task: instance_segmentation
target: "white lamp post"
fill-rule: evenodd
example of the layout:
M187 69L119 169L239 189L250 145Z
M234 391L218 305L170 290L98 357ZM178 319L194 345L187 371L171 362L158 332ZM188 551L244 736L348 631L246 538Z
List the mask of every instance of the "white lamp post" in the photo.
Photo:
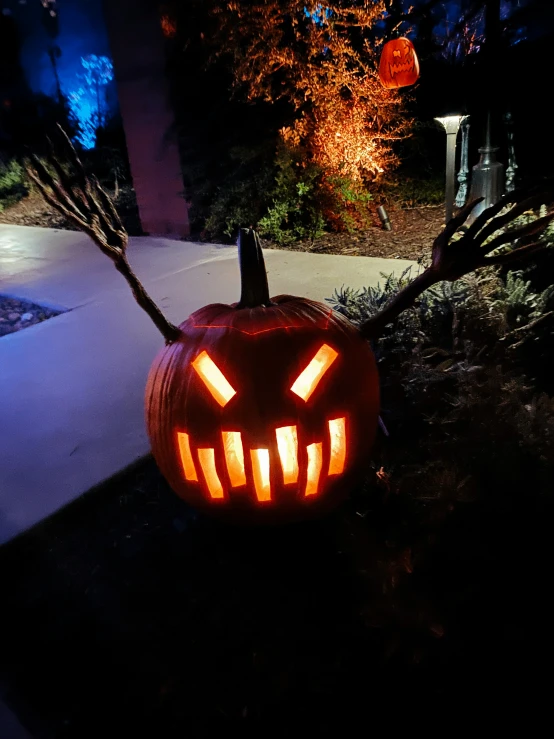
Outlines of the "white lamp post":
M459 115L451 115L444 117L439 117L435 118L443 127L447 135L446 148L446 172L445 195L445 224L452 218L455 198L455 164L456 142L457 134L461 124L465 120L467 116Z

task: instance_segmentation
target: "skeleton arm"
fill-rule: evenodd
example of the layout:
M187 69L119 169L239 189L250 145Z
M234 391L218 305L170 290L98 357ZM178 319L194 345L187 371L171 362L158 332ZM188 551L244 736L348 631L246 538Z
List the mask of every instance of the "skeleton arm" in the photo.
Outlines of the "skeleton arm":
M101 186L97 178L88 176L76 152L67 135L60 126L61 141L69 166L69 174L55 157L51 156L49 164L54 174L35 155L30 155L30 160L26 168L29 176L47 202L80 230L86 233L113 262L115 267L127 281L139 306L148 314L168 344L176 340L180 334L179 328L168 321L148 294L130 266L126 254L128 236L111 199Z
M460 231L474 208L482 199L475 200L462 209L456 217L452 218L433 243L431 265L389 301L384 308L361 325L360 330L363 336L370 339L378 338L386 327L402 312L413 305L420 294L433 285L441 281L454 281L474 270L489 265L509 264L545 249L545 244L538 240L554 217L554 212L521 227L510 230L491 238L498 230L506 227L516 218L526 212L554 199L554 191L550 189L540 189L535 187L514 191L506 195L496 204L483 211L470 227ZM487 257L499 247L519 241L518 247L506 253ZM454 233L464 233L459 239L453 239Z

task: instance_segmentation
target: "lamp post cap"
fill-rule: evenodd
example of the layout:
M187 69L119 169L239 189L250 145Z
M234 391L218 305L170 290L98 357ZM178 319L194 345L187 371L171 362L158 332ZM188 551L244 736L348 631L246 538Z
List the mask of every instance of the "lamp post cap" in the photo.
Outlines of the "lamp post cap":
M457 132L462 122L464 122L469 116L465 115L457 114L455 115L451 115L440 117L436 117L433 119L441 124L444 128L447 134Z

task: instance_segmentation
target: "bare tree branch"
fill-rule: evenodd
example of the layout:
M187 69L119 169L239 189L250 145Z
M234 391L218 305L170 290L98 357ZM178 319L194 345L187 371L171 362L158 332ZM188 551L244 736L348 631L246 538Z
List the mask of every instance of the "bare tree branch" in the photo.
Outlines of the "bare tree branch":
M128 235L110 197L102 187L95 176L89 177L66 133L59 126L65 156L68 160L70 175L58 160L52 145L52 154L48 163L55 175L51 174L48 167L35 156L30 155L26 167L27 173L47 202L80 230L84 231L113 262L116 269L127 281L139 306L147 313L168 344L178 339L181 333L178 327L169 322L148 294L130 266L126 254Z

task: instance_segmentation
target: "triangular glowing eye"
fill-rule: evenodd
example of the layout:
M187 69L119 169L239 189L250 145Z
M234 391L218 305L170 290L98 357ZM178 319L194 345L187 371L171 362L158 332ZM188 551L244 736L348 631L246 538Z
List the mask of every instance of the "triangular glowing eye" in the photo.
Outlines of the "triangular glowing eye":
M236 393L221 371L209 356L206 351L202 351L192 363L192 365L216 401L223 407L227 404Z
M336 351L326 344L323 344L304 370L300 374L291 387L291 391L307 402L313 392L322 378L338 355Z

